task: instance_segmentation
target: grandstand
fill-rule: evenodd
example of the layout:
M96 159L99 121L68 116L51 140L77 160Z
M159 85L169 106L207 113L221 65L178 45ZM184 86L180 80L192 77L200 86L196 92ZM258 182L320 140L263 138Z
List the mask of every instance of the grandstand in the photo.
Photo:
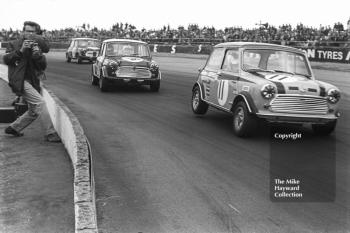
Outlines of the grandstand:
M333 27L327 26L321 26L318 28L309 27L299 24L294 28L290 25L273 26L267 23L258 25L255 29L244 29L241 27L227 27L223 29L217 29L213 27L200 27L196 24L190 24L187 28L180 26L175 29L165 25L162 29L154 30L138 29L133 25L126 23L119 23L115 24L108 30L105 29L91 28L89 24L84 24L76 29L68 28L48 31L44 31L44 36L53 42L68 44L70 39L74 37L90 37L102 40L109 38L122 38L142 40L152 44L185 44L190 45L195 44L212 45L223 42L236 41L263 42L302 47L331 47L350 48L350 18L346 28L340 23L335 23ZM11 29L7 30L3 29L0 32L0 41L4 42L15 39L20 35L20 31Z

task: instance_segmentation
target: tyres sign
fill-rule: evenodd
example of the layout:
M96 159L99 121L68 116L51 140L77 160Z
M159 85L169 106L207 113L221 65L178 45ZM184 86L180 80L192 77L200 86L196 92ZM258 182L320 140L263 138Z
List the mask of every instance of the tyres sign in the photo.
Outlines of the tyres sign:
M350 49L344 48L300 48L305 51L310 61L331 62L346 63L350 63Z

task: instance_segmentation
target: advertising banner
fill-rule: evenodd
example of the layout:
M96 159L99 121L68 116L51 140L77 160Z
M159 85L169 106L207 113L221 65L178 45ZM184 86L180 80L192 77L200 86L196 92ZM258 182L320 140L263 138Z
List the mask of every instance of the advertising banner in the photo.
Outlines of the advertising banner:
M310 61L327 62L346 63L350 63L350 49L348 48L300 48L305 51Z
M305 51L310 61L323 62L348 63L350 63L350 48L299 48ZM211 45L205 45L201 44L195 45L187 45L165 44L150 44L150 48L151 52L158 53L172 53L170 54L178 53L201 54L210 54L212 50L213 46ZM51 42L49 46L53 49L61 49L68 48L69 44L57 42ZM9 42L0 42L0 48L6 48L8 43Z

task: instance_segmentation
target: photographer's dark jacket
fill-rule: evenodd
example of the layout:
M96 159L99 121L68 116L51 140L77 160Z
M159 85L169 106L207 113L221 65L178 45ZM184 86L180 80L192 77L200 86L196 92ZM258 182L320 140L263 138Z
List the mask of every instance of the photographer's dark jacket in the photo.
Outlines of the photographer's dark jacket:
M12 89L12 91L18 95L22 95L24 86L24 80L27 80L34 88L40 92L40 81L39 76L43 75L43 71L45 70L47 65L46 58L42 53L45 53L49 51L49 42L41 37L35 39L41 49L41 53L39 55L33 56L31 50L24 51L22 54L20 51L21 47L24 40L23 38L10 42L6 50L6 53L3 57L4 62L8 67L8 73L9 85Z

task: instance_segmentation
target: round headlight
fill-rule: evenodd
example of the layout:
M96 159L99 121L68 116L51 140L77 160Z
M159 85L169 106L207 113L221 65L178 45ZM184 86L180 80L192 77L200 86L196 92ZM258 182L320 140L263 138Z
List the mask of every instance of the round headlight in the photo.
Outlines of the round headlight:
M338 90L334 89L330 89L329 91L328 89L327 95L327 99L330 103L334 104L338 102L340 99L340 92Z
M106 59L103 61L103 65L106 66L118 66L118 62L117 62L113 60Z
M150 68L151 72L155 72L158 71L159 67L157 63L153 62L150 64Z
M270 84L268 84L264 85L261 89L261 94L264 98L269 99L273 98L274 97L276 93L276 89L275 86L274 86Z

